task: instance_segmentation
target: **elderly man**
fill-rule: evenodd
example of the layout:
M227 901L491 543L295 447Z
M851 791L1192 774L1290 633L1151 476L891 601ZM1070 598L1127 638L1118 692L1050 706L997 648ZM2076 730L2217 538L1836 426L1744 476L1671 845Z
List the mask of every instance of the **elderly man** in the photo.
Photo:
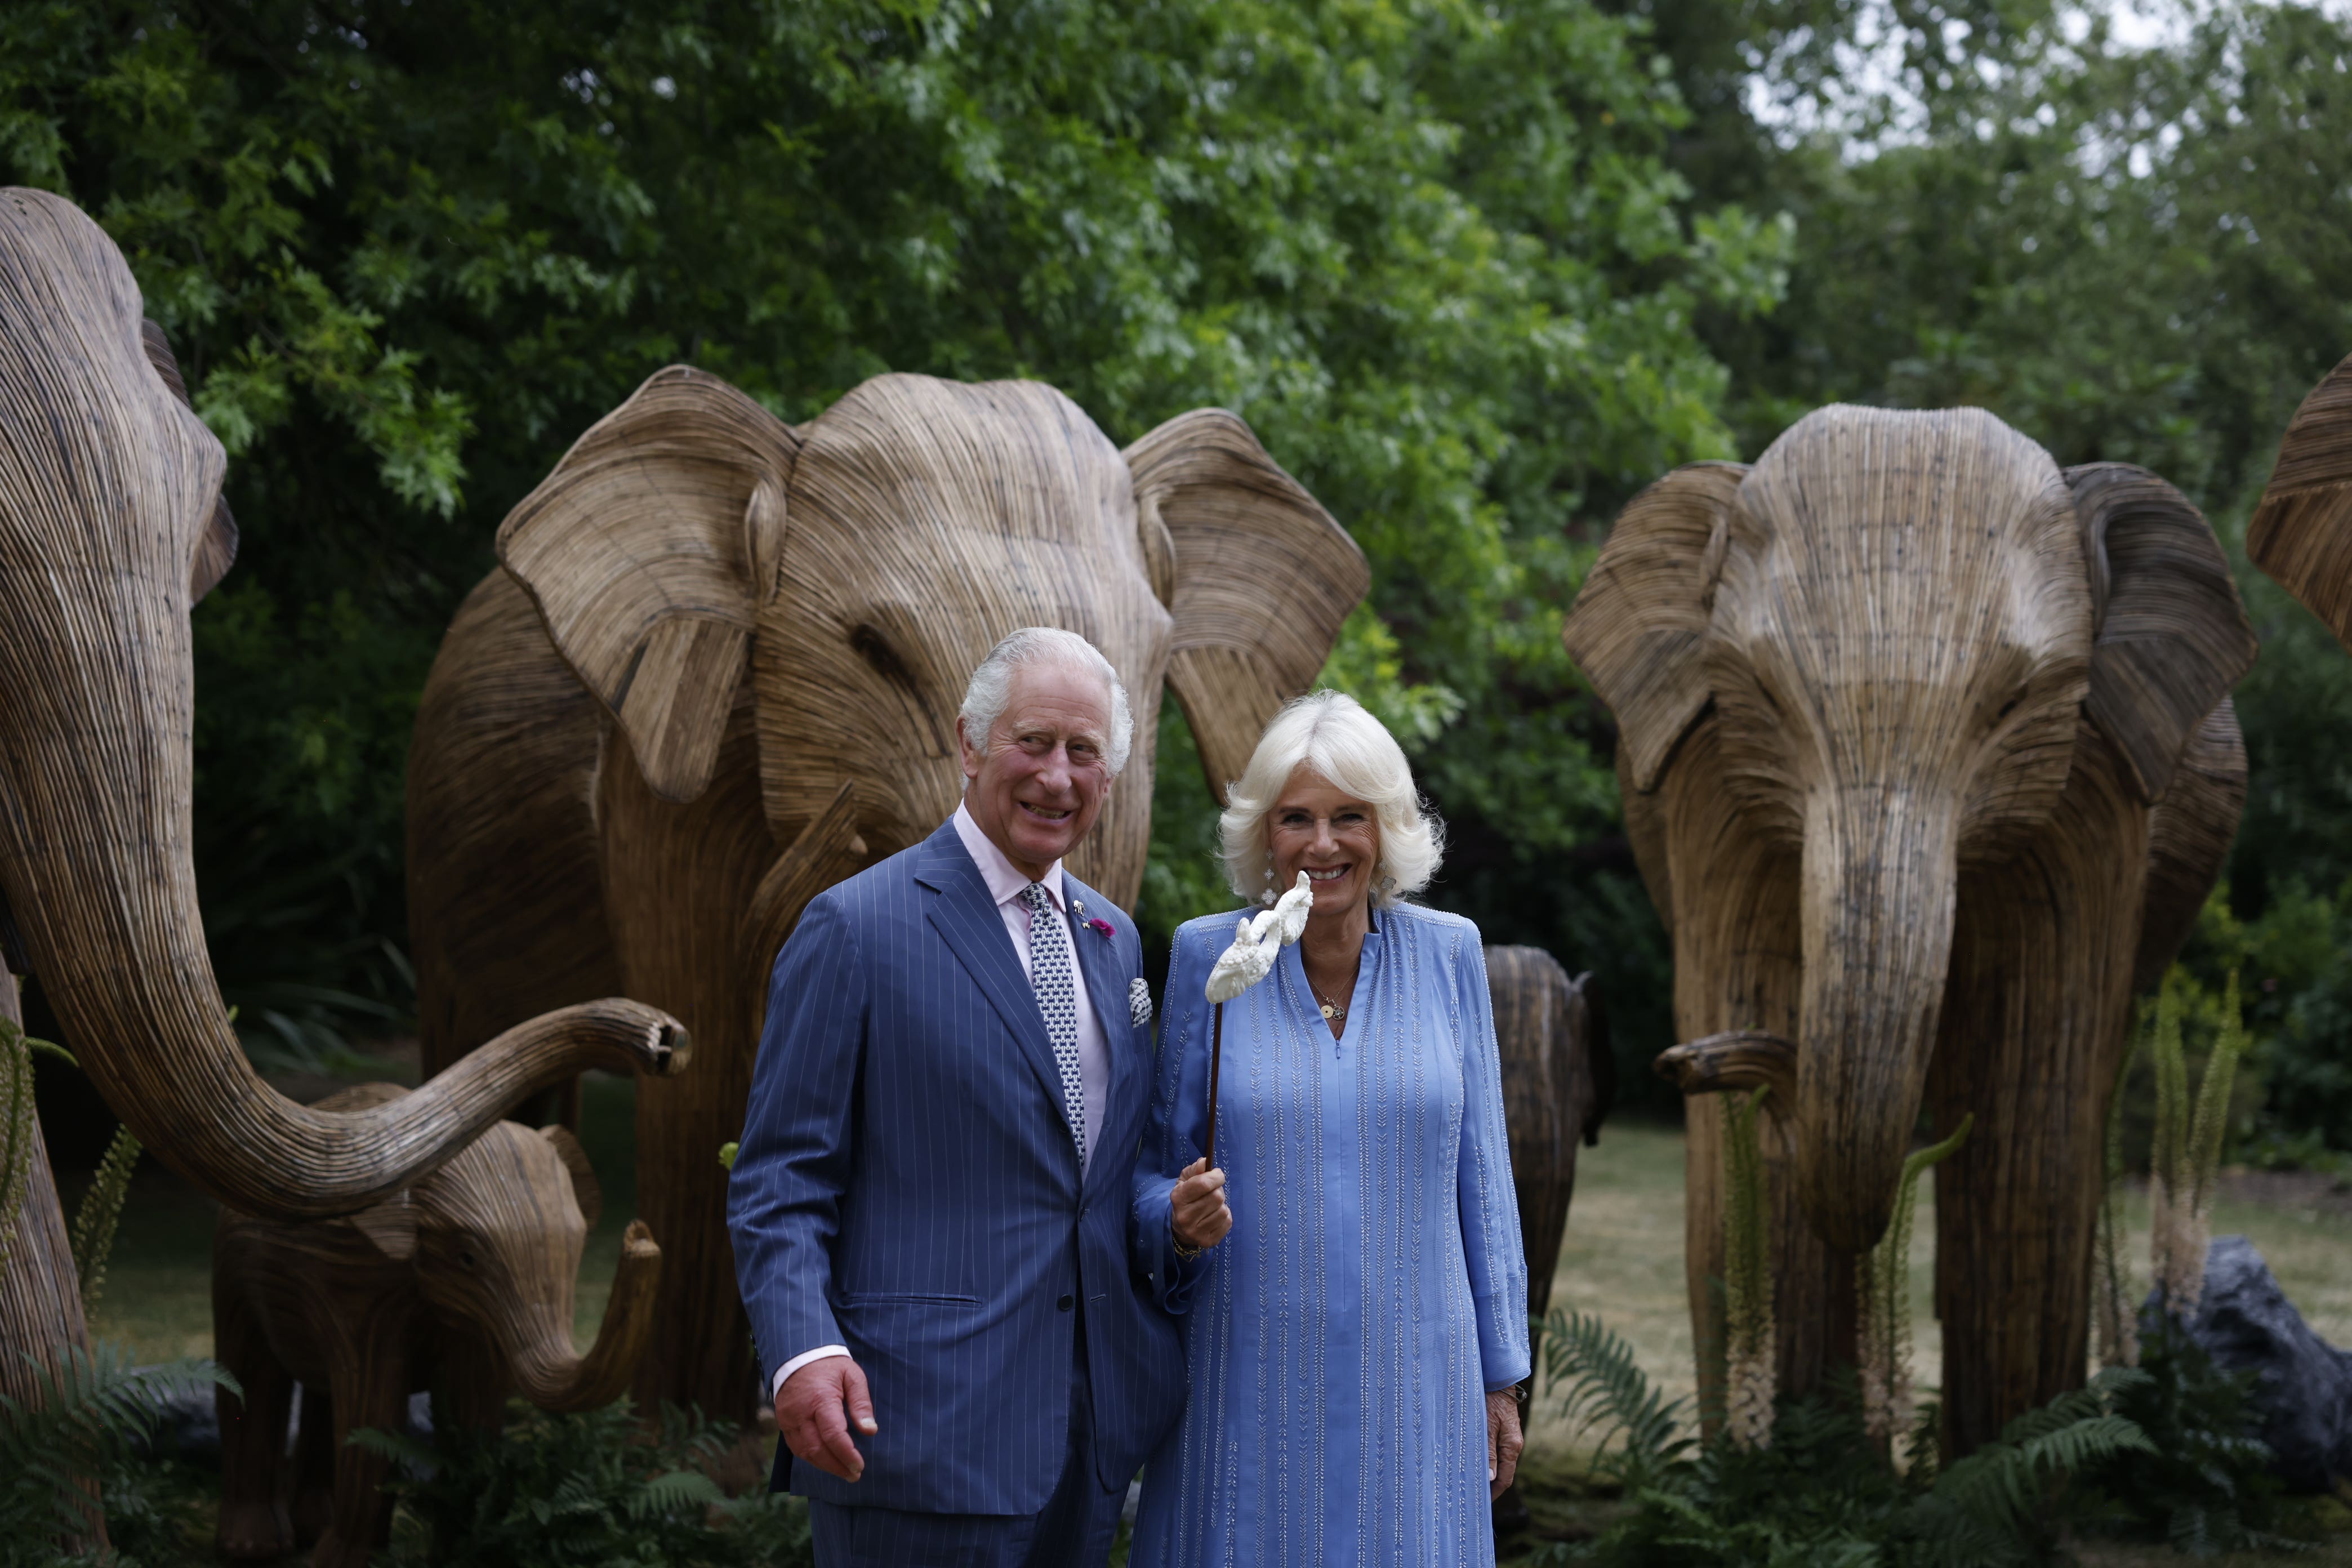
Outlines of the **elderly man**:
M1177 1324L1156 1304L1174 1263L1171 1236L1131 1236L1131 1184L1150 1091L1152 1057L1139 942L1128 914L1065 872L1062 859L1091 829L1130 748L1129 699L1104 656L1073 633L1030 627L1004 638L973 674L957 725L967 791L956 815L928 839L814 899L774 964L767 1021L729 1203L740 1284L774 1396L781 1441L776 1482L808 1498L820 1568L1103 1564L1129 1478L1180 1415L1186 1378ZM1205 1240L1229 1225L1219 1173L1193 1172L1177 1187L1162 1229Z

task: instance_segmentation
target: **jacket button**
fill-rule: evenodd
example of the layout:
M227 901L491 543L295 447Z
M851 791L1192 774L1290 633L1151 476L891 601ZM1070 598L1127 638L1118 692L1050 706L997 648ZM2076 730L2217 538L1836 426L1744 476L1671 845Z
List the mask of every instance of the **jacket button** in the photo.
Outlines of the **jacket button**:
M1057 1310L1066 1312L1072 1310L1074 1306L1074 1297L1069 1294L1064 1294L1057 1299Z

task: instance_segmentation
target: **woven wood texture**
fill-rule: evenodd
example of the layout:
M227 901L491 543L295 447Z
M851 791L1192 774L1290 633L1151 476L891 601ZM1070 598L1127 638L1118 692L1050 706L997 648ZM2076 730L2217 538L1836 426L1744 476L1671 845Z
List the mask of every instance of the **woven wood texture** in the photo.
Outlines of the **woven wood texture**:
M2287 428L2272 475L2247 528L2248 556L2323 620L2347 647L2352 647L2352 358L2347 358L2305 396Z
M31 1163L28 1184L16 1216L16 1232L5 1266L0 1266L0 1396L16 1401L21 1407L30 1404L43 1373L54 1373L69 1350L89 1350L87 1329L68 1236L37 1115L32 1120ZM0 969L0 1016L22 1025L21 999L16 977ZM99 1533L79 1542L86 1549L102 1549L106 1544L101 1520Z
M1979 410L1914 414L1832 406L1801 420L1748 469L1709 464L1671 474L1626 508L1566 624L1565 643L1619 718L1629 837L1676 946L1676 1020L1690 1088L1777 1079L1762 1136L1772 1190L1782 1386L1801 1391L1853 1352L1853 1257L1879 1237L1921 1105L1943 1129L1974 1110L1977 1130L1948 1178L1969 1196L1938 1216L1952 1316L1985 1329L1947 1332L1946 1408L1964 1445L2081 1378L2088 1253L2076 1247L2098 1184L2099 1131L2136 969L2175 948L2218 867L2242 799L2242 755L2224 696L2255 650L2219 546L2195 509L2155 475L2110 464L2062 472L2038 446ZM1688 1236L1693 1310L1701 1343L1716 1330L1706 1281L1720 1273L1720 1107L1706 1093L1691 1100ZM1720 1038L1745 1031L1794 1042L1793 1078ZM1984 1257L2001 1237L2011 1247L1999 1269Z
M1548 1311L1550 1288L1569 1217L1579 1144L1597 1141L1600 1124L1613 1100L1613 1070L1605 1023L1593 999L1589 974L1572 980L1549 952L1534 947L1490 945L1485 949L1490 994L1501 1060L1512 1170L1528 1268L1531 1321Z
M438 1384L440 1419L495 1424L509 1392L558 1412L596 1408L623 1393L651 1339L662 1253L641 1221L630 1226L599 1335L584 1357L572 1344L574 1287L583 1243L601 1201L584 1153L568 1130L499 1122L415 1186L352 1216L289 1224L224 1210L215 1237L215 1357L240 1379L246 1397L219 1393L225 1470L218 1543L232 1559L272 1559L322 1529L311 1561L322 1568L362 1568L390 1523L383 1460L346 1442L355 1427L403 1428L410 1393ZM327 1496L289 1505L284 1438L294 1382L327 1396L304 1400L305 1437L329 1432ZM369 1084L321 1101L329 1110L351 1111L394 1104L408 1091Z
M637 1117L642 1202L667 1249L660 1337L637 1383L639 1396L734 1412L758 1403L723 1225L718 1146L739 1135L770 963L809 897L846 874L925 837L951 814L962 788L953 724L968 675L999 637L1024 625L1057 625L1089 637L1118 669L1135 707L1134 751L1073 871L1130 906L1142 880L1159 694L1174 689L1192 723L1213 785L1234 774L1279 702L1307 689L1368 580L1360 551L1230 414L1181 415L1122 454L1062 394L1034 383L961 384L889 374L859 385L805 427L788 428L719 379L682 366L659 373L591 430L500 528L505 576L484 582L454 623L428 681L408 778L411 912L428 1068L442 1068L528 1011L612 987L677 1013L697 1040L696 1073L640 1092Z
M142 320L138 289L113 243L72 205L41 192L0 188L0 605L6 606L0 664L12 700L0 711L7 809L0 812L0 888L30 963L89 1075L113 1109L159 1158L221 1200L257 1212L291 1215L350 1211L412 1183L493 1121L512 1100L593 1063L662 1070L678 1060L671 1022L634 1003L596 1004L519 1030L421 1093L370 1111L340 1115L296 1106L262 1085L236 1043L209 970L189 855L192 684L187 613L192 593L209 586L234 552L234 532L219 502L223 450L189 409L167 350Z

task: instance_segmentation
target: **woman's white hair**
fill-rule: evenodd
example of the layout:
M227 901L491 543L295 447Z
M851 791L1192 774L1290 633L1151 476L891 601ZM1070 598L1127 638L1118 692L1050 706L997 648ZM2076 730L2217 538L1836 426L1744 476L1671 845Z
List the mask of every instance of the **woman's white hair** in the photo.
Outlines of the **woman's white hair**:
M1008 704L1013 674L1024 666L1052 661L1097 677L1107 682L1110 700L1109 732L1106 739L1106 762L1112 777L1121 773L1130 754L1133 723L1129 696L1110 661L1084 637L1060 628L1034 626L1017 629L998 642L971 676L959 713L975 744L984 745Z
M1328 689L1297 699L1284 707L1265 730L1239 782L1232 784L1219 825L1223 858L1234 890L1245 900L1256 901L1265 889L1272 858L1266 820L1296 770L1303 764L1335 787L1374 806L1379 828L1380 855L1371 898L1380 908L1423 889L1443 861L1444 826L1419 796L1406 754L1385 726L1351 697Z

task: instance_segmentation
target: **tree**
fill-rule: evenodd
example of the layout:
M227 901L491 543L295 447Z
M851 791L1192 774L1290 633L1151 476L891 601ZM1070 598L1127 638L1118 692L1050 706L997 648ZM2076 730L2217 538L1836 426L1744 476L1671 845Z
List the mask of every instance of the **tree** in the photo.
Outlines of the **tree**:
M0 179L68 193L115 235L181 354L200 412L227 446L245 558L198 613L200 865L224 987L289 1040L404 1005L398 802L407 728L441 626L488 561L494 524L584 426L663 363L698 363L797 419L881 369L1051 380L1121 440L1196 404L1234 406L1365 544L1376 581L1331 669L1403 732L1466 853L1438 897L1480 906L1496 940L1532 936L1605 968L1623 950L1664 1018L1657 959L1607 930L1643 907L1616 853L1608 727L1558 648L1558 618L1614 504L1676 462L1728 452L1724 374L1693 326L1703 309L1734 321L1769 308L1781 286L1788 230L1722 204L1698 208L1662 155L1684 112L1634 26L1585 1L1187 0L1140 5L1082 0L827 0L730 6L394 0L103 0L17 5L0 15ZM1145 921L1158 931L1222 899L1202 853L1210 814L1172 717Z

